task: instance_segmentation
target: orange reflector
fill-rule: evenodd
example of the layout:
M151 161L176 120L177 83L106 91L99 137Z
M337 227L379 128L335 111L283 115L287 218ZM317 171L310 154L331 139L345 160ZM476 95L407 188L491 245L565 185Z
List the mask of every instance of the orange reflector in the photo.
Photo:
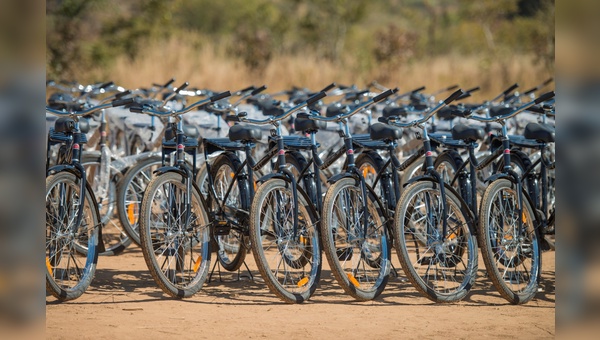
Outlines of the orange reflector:
M454 233L451 233L448 237L449 240L452 240L456 238L458 236Z
M235 174L232 172L231 174L230 172L230 177L233 178L234 178Z
M353 274L349 273L347 273L347 276L349 280L354 286L359 287L360 287L360 285L356 278L355 278Z
M507 240L512 240L513 238L513 236L509 234L505 234L507 235L504 235L504 239Z
M303 244L307 244L307 238L302 235L299 236L299 241Z
M46 257L46 264L48 271L52 276L53 274L53 272L52 267L49 260L49 257Z
M374 175L375 171L374 168L370 166L365 166L367 167L363 168L363 177L365 177L368 175L366 174L373 173Z
M302 287L306 285L308 283L309 279L306 277L305 277L301 279L297 284L298 287Z
M527 223L527 218L524 212L522 214L522 221L523 223Z
M134 225L137 221L136 215L137 209L137 204L133 203L127 206L127 214L129 223L132 225Z
M200 254L195 262L194 267L193 269L196 274L200 266L202 260L202 256Z

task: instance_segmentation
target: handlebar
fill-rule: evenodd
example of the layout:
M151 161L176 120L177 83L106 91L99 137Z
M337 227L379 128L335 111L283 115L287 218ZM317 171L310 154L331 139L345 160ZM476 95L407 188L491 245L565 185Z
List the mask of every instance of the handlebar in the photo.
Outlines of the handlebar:
M122 106L130 104L134 102L134 98L129 98L125 99L115 100L114 101L89 108L85 110L79 111L70 112L58 110L46 107L46 112L57 116L68 116L81 117L89 115L100 110L112 107Z
M310 97L305 101L293 107L289 110L281 115L276 117L270 117L266 119L262 120L258 120L246 118L246 112L241 113L236 116L238 121L259 125L273 124L273 122L281 121L285 119L294 113L305 107L314 103L328 95L324 92L320 92ZM236 121L236 118L230 118L229 121Z
M175 110L165 109L164 104L158 105L165 110L161 111L147 106L134 106L129 108L131 112L148 114L152 116L163 117L170 117L179 115L184 114L191 111L196 108L225 98L230 96L232 94L228 91L215 95L207 99L204 99L196 102L187 107L185 107L179 110Z
M445 100L438 102L440 103L424 115L424 117L420 119L414 120L408 123L402 123L397 121L398 117L394 116L389 117L387 122L392 125L405 128L414 126L419 125L427 121L437 112L445 106L449 104L457 98L463 95L464 92L460 89L453 93L447 98Z
M488 117L475 116L471 114L464 115L465 117L473 119L478 121L485 122L498 122L509 119L515 116L519 113L547 100L552 99L555 95L554 91L552 91L542 95L536 99L525 104L515 109L509 113L504 115L493 117L488 118Z
M324 117L316 114L307 116L309 119L330 122L339 122L354 115L355 114L369 106L381 101L385 99L391 95L397 92L399 90L396 88L387 90L368 100L361 103L348 113L340 114L336 116L332 117Z

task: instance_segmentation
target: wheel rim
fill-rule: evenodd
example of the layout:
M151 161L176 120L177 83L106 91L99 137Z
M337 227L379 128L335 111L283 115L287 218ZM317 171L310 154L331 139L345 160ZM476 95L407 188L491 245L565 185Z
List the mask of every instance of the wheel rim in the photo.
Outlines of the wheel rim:
M150 250L156 270L166 282L179 289L185 289L198 284L207 270L209 231L208 225L200 203L195 195L191 195L191 201L189 218L186 222L187 209L184 204L187 191L184 184L179 180L167 180L150 195L151 211L149 218L149 224L146 231L149 236Z
M406 208L401 227L401 241L402 251L405 252L406 260L421 282L431 290L441 295L449 295L454 294L465 289L470 282L471 269L473 265L476 248L471 237L468 226L458 206L446 196L446 215L444 215L441 197L439 190L424 188L419 190L407 200ZM446 233L443 234L444 218L447 225Z
M328 237L332 238L335 249L336 265L349 282L357 289L364 291L375 291L380 287L387 273L389 266L389 253L384 223L371 200L367 206L369 218L366 233L364 227L364 209L363 204L364 200L360 188L352 186L347 186L340 190L333 200L333 208L329 224L332 228Z
M88 200L86 200L81 224L77 230L75 225L80 203L80 190L79 185L71 181L58 181L58 182L47 191L46 198L46 259L47 273L58 287L65 290L74 290L82 282L94 260L98 234L98 230L94 224L93 212ZM76 251L77 246L84 246L89 250L86 255Z
M214 188L218 201L214 204L220 204L223 208L226 220L240 224L236 217L237 210L241 208L240 203L240 192L238 184L234 183L228 195L227 194L230 185L235 179L235 173L232 168L227 165L223 165L218 170L214 179ZM232 264L240 251L243 251L243 234L238 230L231 228L227 235L221 235L217 236L217 243L219 247L217 252L220 260L226 264Z
M256 232L260 233L257 238L261 240L261 244L253 248L264 255L261 257L267 261L263 265L280 287L293 294L302 294L310 290L314 285L319 270L320 256L316 226L311 219L306 208L303 204L298 204L298 227L295 237L293 231L293 199L291 189L282 187L277 187L266 194L264 199L260 204L260 218Z
M489 227L486 236L491 247L493 266L498 271L499 277L510 290L517 293L531 290L536 283L538 270L539 246L532 217L528 209L523 209L521 219L523 227L519 228L518 198L515 190L508 188L502 188L492 196L492 203L487 212L487 222Z

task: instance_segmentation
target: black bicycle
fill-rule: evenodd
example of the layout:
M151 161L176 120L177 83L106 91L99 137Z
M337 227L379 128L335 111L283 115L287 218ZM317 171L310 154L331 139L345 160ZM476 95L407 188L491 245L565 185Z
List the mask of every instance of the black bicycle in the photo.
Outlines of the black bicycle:
M67 112L46 107L46 112L60 117L49 132L46 173L46 290L58 299L64 301L78 298L87 290L94 276L99 252L105 251L102 239L102 225L94 193L86 178L86 172L80 161L82 147L87 141L85 134L80 130L79 118L103 109L128 104L132 100L124 99L78 111L72 110ZM60 144L56 165L50 167L50 146Z

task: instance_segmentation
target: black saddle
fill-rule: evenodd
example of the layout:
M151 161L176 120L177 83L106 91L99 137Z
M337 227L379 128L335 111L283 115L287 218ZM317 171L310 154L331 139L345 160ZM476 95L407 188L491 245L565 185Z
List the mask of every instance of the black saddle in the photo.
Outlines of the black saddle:
M466 142L473 142L484 139L485 135L484 129L480 127L463 124L458 124L453 127L451 132L452 134L452 138L456 140L462 140Z
M236 124L229 129L229 141L250 141L254 142L262 138L262 131L259 127L247 125Z
M333 117L338 115L341 114L347 113L349 108L347 105L344 105L339 103L335 103L333 104L328 106L326 110L326 116L329 117Z
M370 135L371 139L376 140L391 140L389 141L397 140L402 138L402 130L400 127L392 126L382 123L374 123L370 128Z
M490 107L489 111L490 117L495 117L499 116L506 115L513 111L513 108L509 107L504 107L500 106L498 107Z
M392 116L396 116L398 117L403 116L407 116L408 113L405 107L395 106L386 106L382 111L382 116L388 118Z
M528 139L532 139L543 142L548 143L555 141L555 129L550 126L536 123L530 123L526 125L524 133L524 137Z
M307 131L312 132L317 131L321 129L325 129L327 125L325 121L315 120L309 119L307 114L298 114L296 118L294 123L294 127L296 131Z

